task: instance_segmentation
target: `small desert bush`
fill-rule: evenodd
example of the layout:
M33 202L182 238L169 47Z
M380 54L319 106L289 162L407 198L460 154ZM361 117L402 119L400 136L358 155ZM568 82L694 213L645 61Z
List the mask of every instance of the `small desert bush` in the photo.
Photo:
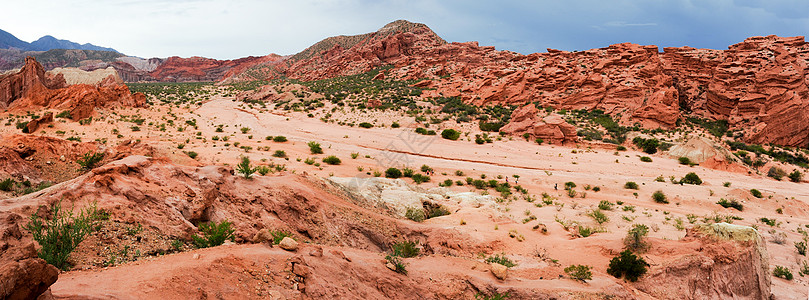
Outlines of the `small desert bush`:
M619 256L612 258L607 269L607 273L617 278L621 278L622 276L629 281L634 282L640 277L646 273L648 265L643 258L639 257L628 250L621 252Z
M337 157L333 155L331 156L329 156L323 159L323 162L328 164L331 165L337 165L341 164L341 160Z
M420 222L424 221L426 216L424 210L421 208L416 208L408 207L405 214L405 217L413 221Z
M462 133L458 131L453 129L446 129L442 131L441 136L445 139L454 140L458 140L461 134Z
M251 166L250 158L246 156L242 156L240 163L238 164L236 169L238 173L241 173L244 177L246 179L250 179L253 173L254 173L259 170L258 169L254 167Z
M643 162L652 162L652 159L650 157L646 156L642 156L641 158L640 156L640 160Z
M778 167L772 166L768 171L767 176L780 181L783 177L787 175L785 171L782 169Z
M394 266L394 271L401 274L406 275L407 275L406 265L400 257L393 255L388 255L384 258Z
M272 156L274 157L283 158L287 157L287 155L285 151L283 150L276 150L273 154Z
M786 267L782 266L776 266L773 271L773 276L774 276L788 280L792 280L793 279L793 275L790 270Z
M94 168L104 157L104 152L99 152L95 153L91 151L86 153L82 157L77 160L77 162L83 169L88 170Z
M693 172L691 172L687 174L680 180L680 183L697 185L701 185L703 182L697 174Z
M372 128L373 126L374 125L368 122L361 122L359 125L359 127L364 128Z
M430 177L425 175L419 174L413 174L411 177L417 185L418 184L430 181Z
M322 154L323 152L323 151L320 144L316 142L312 141L311 141L307 143L307 144L310 150L311 154Z
M287 140L288 139L284 136L276 136L274 137L273 138L273 142L286 142Z
M608 211L613 209L614 204L606 200L601 200L599 203L598 208L602 210L606 210Z
M221 223L211 222L199 224L199 229L202 235L201 237L196 235L192 235L193 244L198 248L204 248L222 245L226 240L232 237L235 230L232 227L232 223L223 220Z
M723 198L722 198L716 203L725 208L733 208L737 210L742 211L743 210L743 206L741 203L734 199L730 199L730 200Z
M414 257L419 254L419 249L417 243L412 241L404 241L402 242L397 242L391 246L392 255L401 257L405 258Z
M755 189L751 189L750 191L751 195L752 195L757 198L762 198L763 196L761 192L759 190Z
M485 259L485 262L490 263L496 263L500 264L509 268L516 266L516 265L513 261L506 257L504 253L500 253L502 254L497 254L490 256Z
M563 270L573 279L582 281L591 280L592 276L591 267L586 265L571 265Z
M666 195L660 190L657 190L659 191L655 191L652 195L652 198L655 202L664 204L668 204L669 202L667 199Z
M415 172L413 169L408 168L404 168L403 170L402 168L402 176L404 177L408 177L408 178L413 176Z
M644 240L648 234L648 227L643 224L634 224L631 229L628 230L624 242L625 248L635 252L642 252L648 249L648 243Z
M687 157L680 157L679 156L678 161L681 165L691 165L691 162L689 158Z
M804 175L798 170L796 169L788 175L790 181L798 183L799 181L800 183Z
M11 191L15 182L12 178L8 178L0 182L0 191Z
M57 202L52 209L52 216L50 220L43 220L35 213L30 216L30 222L24 227L32 234L33 238L41 247L37 255L50 264L62 270L68 270L70 266L67 260L70 254L84 239L89 234L95 230L102 214L97 209L94 203L80 211L79 216L74 216L72 211L62 211L61 202Z
M630 181L631 182L626 182L624 186L625 189L631 189L638 190L639 188L638 184Z
M600 225L609 221L609 218L605 215L601 209L596 209L587 214L592 218Z
M402 177L402 171L397 168L390 167L392 168L388 168L385 172L385 177L388 178L393 178L393 179Z
M280 241L284 239L282 238L288 237L292 238L292 234L290 232L281 230L269 230L269 232L272 237L272 243L276 245L280 243Z

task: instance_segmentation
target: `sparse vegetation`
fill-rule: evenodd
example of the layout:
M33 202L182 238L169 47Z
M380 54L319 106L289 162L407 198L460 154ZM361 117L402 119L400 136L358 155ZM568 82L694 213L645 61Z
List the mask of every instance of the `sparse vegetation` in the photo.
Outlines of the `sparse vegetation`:
M585 282L592 279L591 267L586 265L571 265L563 270L573 279L578 280Z
M444 129L441 134L442 138L452 140L458 140L459 137L460 139L461 132L458 131L453 129Z
M634 182L630 181L631 182L626 182L624 186L625 189L631 189L638 190L639 188L638 184Z
M341 164L341 160L337 157L333 155L331 156L329 156L323 159L323 162L328 164L331 165L337 165Z
M320 144L316 142L312 141L311 141L307 143L307 144L310 150L311 154L322 154L323 152L323 151Z
M90 152L85 153L82 157L77 160L77 162L82 168L86 170L93 169L96 165L98 163L104 158L104 152L94 152L90 151Z
M622 276L629 281L634 282L640 277L646 273L648 265L643 258L639 257L628 250L625 250L615 257L611 259L607 272L609 274L617 278L621 278Z
M773 271L773 276L781 278L788 280L793 280L793 275L790 270L786 267L780 265L775 267Z
M667 199L666 195L660 190L657 190L659 191L655 191L652 195L652 198L655 202L664 204L668 204L669 202Z
M755 189L751 189L750 191L751 195L757 198L762 198L763 196L761 192L759 190Z
M236 171L237 169L237 172L241 173L245 179L250 179L253 173L258 172L258 168L252 167L251 164L249 157L245 156L242 156L240 162L237 166Z
M223 221L219 223L213 222L203 223L198 226L202 236L193 235L192 238L194 246L198 248L204 248L222 245L227 239L231 238L235 230L231 226L233 224L227 221Z
M693 172L689 172L691 173L686 174L679 182L683 184L701 185L703 182L697 174Z
M390 167L392 168L388 168L385 172L385 177L388 178L393 178L393 179L402 177L402 171L397 168Z
M624 244L626 248L632 251L637 252L642 252L646 250L649 246L645 239L648 234L649 227L643 224L634 224L631 229L627 230L627 235L624 240Z
M44 220L35 213L30 216L30 221L25 227L33 236L33 238L41 247L37 255L50 264L62 270L68 270L70 266L67 260L69 256L78 246L84 239L87 235L96 230L97 223L101 214L94 204L84 209L75 217L72 211L65 212L61 206L61 202L58 202L53 206L50 220Z
M716 203L725 208L733 208L737 210L742 211L743 210L743 206L741 203L734 199L730 199L730 200L723 198L722 198Z
M513 261L506 257L504 253L500 253L502 254L497 254L490 256L488 256L485 260L485 262L490 263L496 263L500 264L509 268L516 266L516 265Z

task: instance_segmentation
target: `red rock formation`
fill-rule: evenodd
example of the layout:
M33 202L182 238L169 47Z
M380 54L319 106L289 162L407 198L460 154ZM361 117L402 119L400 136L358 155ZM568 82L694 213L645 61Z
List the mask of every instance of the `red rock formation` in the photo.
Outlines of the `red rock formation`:
M734 298L771 300L769 265L766 245L757 232L751 227L720 223L707 225L698 225L688 231L685 237L679 241L661 241L655 244L649 253L658 253L663 257L654 257L654 261L659 263L648 271L635 286L656 299L723 299Z
M555 114L543 117L538 116L539 112L533 104L528 104L514 111L511 122L504 126L501 131L508 134L517 135L521 136L527 132L532 139L539 138L552 143L558 143L573 142L577 140L577 132L576 127L568 123L560 116Z
M27 132L30 133L34 133L40 126L44 124L53 122L53 114L52 112L48 112L43 116L34 120L28 122L26 126L27 128Z
M722 51L687 48L666 48L663 55L666 71L676 79L678 89L685 93L681 102L687 103L690 109L699 115L716 119L728 120L731 128L744 130L746 141L753 143L772 143L789 146L809 146L809 52L809 46L802 37L785 37L770 36L748 38L744 42L730 46L728 50Z
M0 108L7 108L11 110L24 110L37 107L65 110L70 110L73 120L85 119L93 114L95 107L105 107L115 105L137 107L145 105L145 95L138 93L133 95L125 85L114 84L114 79L104 80L101 86L94 86L81 84L65 87L65 81L61 74L54 76L47 76L42 67L34 58L28 56L25 66L17 73L0 78Z
M148 74L151 78L143 78L149 81L170 82L218 81L223 79L245 71L249 68L258 64L279 60L280 56L272 54L267 56L257 57L252 56L233 60L221 60L199 57L184 58L176 57L170 57L163 62L153 71Z
M385 65L395 66L384 77L395 79L427 79L416 86L433 88L423 93L424 97L457 97L476 105L524 104L534 102L559 109L601 109L615 117L623 126L638 123L645 127L673 127L681 116L681 108L700 116L729 121L731 128L743 130L745 141L755 143L773 143L790 146L809 146L809 97L807 65L809 47L802 37L753 37L724 51L688 48L667 48L661 54L656 46L644 46L626 43L578 52L570 52L548 49L548 53L537 53L526 55L479 46L476 42L462 43L446 43L426 26L405 21L396 21L373 33L329 38L272 67L273 71L264 71L271 77L287 77L304 80L313 80L360 73Z

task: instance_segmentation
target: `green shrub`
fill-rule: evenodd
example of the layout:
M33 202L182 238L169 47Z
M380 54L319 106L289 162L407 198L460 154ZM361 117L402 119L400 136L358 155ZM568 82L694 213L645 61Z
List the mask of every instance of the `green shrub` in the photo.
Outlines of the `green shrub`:
M430 177L425 175L419 174L413 174L411 177L417 185L418 184L430 181Z
M0 191L11 191L15 182L12 178L8 178L0 182Z
M609 274L617 278L621 278L622 276L629 281L634 282L640 277L646 273L648 265L643 258L639 257L628 250L625 250L615 257L611 259L607 272Z
M198 153L193 151L184 151L184 153L192 159L196 159L197 156L198 158Z
M451 187L453 184L454 183L452 179L445 179L442 184L441 182L439 185L445 187Z
M601 200L599 203L598 208L602 210L608 210L608 211L613 209L613 206L614 204L606 200Z
M424 221L426 216L424 210L420 208L416 208L408 207L406 213L405 212L405 217L413 221L420 222Z
M646 156L642 156L641 158L640 156L640 160L643 162L652 162L652 159L650 157Z
M645 139L640 137L636 137L633 139L633 143L637 146L642 149L642 151L649 154L653 154L656 153L660 144L658 140L653 138L651 139Z
M400 126L400 124L398 122L394 122L391 124L391 128L399 128Z
M359 127L364 128L372 128L373 126L373 124L367 122L363 122L359 124Z
M638 190L639 188L638 184L630 181L631 182L626 182L624 186L625 189L631 189Z
M458 131L453 129L444 129L441 134L442 138L452 140L456 140L460 137L461 133L461 132Z
M788 178L789 176L790 181L795 182L801 182L803 175L799 170L796 169L792 171L794 172L789 173Z
M655 191L652 195L652 198L655 202L664 204L668 204L669 202L667 199L666 195L660 190L657 190L659 191Z
M60 118L71 119L72 117L72 116L69 110L66 110L59 113L60 114L55 115L55 118Z
M508 258L506 257L504 253L500 253L502 254L497 254L490 256L485 259L485 262L490 263L496 263L500 264L509 268L516 266L516 264Z
M598 224L602 224L608 222L609 218L599 209L595 209L597 210L593 210L587 215L589 216L595 220Z
M323 152L323 151L320 144L316 142L312 141L311 141L307 143L307 144L310 149L311 154L322 154Z
M286 142L287 140L288 139L284 136L276 136L274 137L273 138L273 142Z
M644 240L648 234L648 227L643 224L634 224L631 229L628 230L624 242L625 248L635 252L642 252L648 249L648 243Z
M288 237L292 238L292 234L291 233L287 231L277 230L269 230L269 232L272 238L272 243L275 245L279 244L283 238Z
M501 294L497 292L496 291L489 295L486 295L479 291L475 296L475 300L505 300L509 298L510 296L510 292L508 292Z
M393 251L392 255L405 258L414 257L419 254L419 248L417 248L417 243L412 241L404 241L402 242L397 242L391 246L391 250Z
M585 282L587 280L591 280L592 276L591 267L586 265L572 265L565 268L564 271L566 273L573 279L578 280Z
M590 227L582 226L578 226L577 231L579 236L582 237L588 237L595 233L595 229Z
M269 174L271 170L270 167L266 166L258 166L257 165L256 170L259 174L263 176Z
M203 236L192 235L193 244L198 248L204 248L222 245L226 240L232 237L234 230L231 223L227 221L223 221L220 223L213 222L203 223L199 225L199 230Z
M359 153L354 152L353 151L350 155L352 159L356 159L359 155Z
M245 134L250 131L250 128L248 127L241 127L240 130L243 134Z
M544 140L540 138L536 138L535 141L537 144L541 145L544 141Z
M776 266L774 269L773 274L774 276L788 280L793 280L793 275L790 270L786 267L782 266Z
M772 166L768 171L767 175L770 177L780 181L783 177L787 175L785 171L778 167Z
M385 177L388 178L399 178L402 176L402 172L397 168L396 168L390 167L392 168L388 168L385 172Z
M49 220L43 220L35 213L30 216L30 222L24 227L33 235L33 239L39 244L41 248L38 253L38 256L50 264L62 270L68 270L70 266L67 260L70 254L81 242L85 237L96 229L100 214L94 203L86 208L81 210L78 216L74 216L72 211L64 212L61 207L61 202L57 202L52 209L52 218Z
M237 169L236 167L237 172L243 174L244 178L246 179L250 179L251 175L257 171L258 169L251 166L250 158L246 156L242 156L241 161L237 166Z
M761 222L770 226L775 226L777 222L777 220L773 218L773 219L768 218L764 217L763 217L759 219Z
M287 155L284 150L276 150L273 154L272 156L274 157L283 158L287 157Z
M408 177L408 178L413 176L414 174L414 170L409 168L406 168L402 169L402 176L404 177Z
M628 149L624 146L619 146L615 149L618 151L625 151Z
M331 165L337 165L341 164L341 160L337 157L333 155L331 156L329 156L323 159L323 162L328 164Z
M95 153L91 151L85 153L82 157L77 160L77 162L83 169L88 170L94 168L104 157L104 152L99 152Z
M750 191L751 195L752 195L757 198L762 198L763 196L761 192L759 190L755 189L751 189Z
M687 174L680 180L680 183L697 185L701 185L703 182L697 174L693 172L691 172Z
M806 254L807 246L806 241L798 241L800 242L795 242L794 244L799 254L805 256Z
M691 165L691 161L690 160L688 157L679 157L678 160L681 165Z
M738 210L741 211L743 210L743 206L741 203L734 199L730 199L730 200L723 198L722 198L716 203L725 208L733 208Z
M577 186L574 182L567 182L564 184L564 188L567 190L574 188Z
M402 260L400 257L393 255L386 255L385 259L394 266L394 271L401 274L406 275L407 275L406 265Z
M431 206L427 209L426 210L427 218L433 218L451 214L450 213L449 210L448 210L443 206L438 205L436 206Z

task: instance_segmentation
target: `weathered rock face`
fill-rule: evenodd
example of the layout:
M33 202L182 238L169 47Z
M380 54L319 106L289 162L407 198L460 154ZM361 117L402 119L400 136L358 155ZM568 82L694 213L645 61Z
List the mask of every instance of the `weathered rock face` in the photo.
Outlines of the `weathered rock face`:
M756 230L750 227L721 223L697 226L690 230L681 241L657 244L649 253L666 253L669 257L656 259L663 262L649 270L636 285L637 288L659 299L727 299L732 298L755 299L770 299L770 280L768 257L766 246Z
M802 37L786 37L769 36L750 38L723 51L686 48L666 48L663 57L666 70L677 82L676 87L684 93L680 101L698 114L717 119L728 120L731 127L744 130L746 141L754 143L772 143L790 146L809 146L809 61L809 46Z
M249 57L232 60L221 60L199 57L182 58L178 57L170 57L164 61L155 69L147 74L151 78L142 78L142 80L165 82L185 82L208 81L218 81L233 73L239 73L254 65L276 59L281 58L276 55L269 55L260 57Z
M32 239L24 236L22 227L25 222L21 216L7 211L1 211L0 217L0 299L35 299L57 280L59 270L38 257Z
M387 65L395 66L383 76L395 79L426 79L416 86L433 88L422 93L424 97L459 97L466 102L476 105L522 105L530 102L559 109L602 109L624 125L639 124L647 128L672 127L681 116L681 110L712 119L728 120L732 129L743 129L745 141L753 143L772 143L790 146L809 146L809 95L807 66L809 47L802 37L753 37L724 51L688 48L667 48L661 53L657 47L625 43L578 52L568 52L550 49L546 52L524 55L507 51L497 51L492 47L480 47L476 42L460 43L446 43L425 25L396 20L374 33L328 38L286 60L267 67L266 76L313 80L356 74Z
M554 143L574 142L578 139L576 127L566 122L561 116L554 114L542 117L539 116L539 112L534 104L528 104L514 111L511 122L501 128L502 132L513 135L521 135L528 133L531 138L539 138Z
M17 73L0 78L0 108L17 109L22 110L36 107L69 110L74 120L84 119L92 115L96 107L104 107L116 105L134 107L139 107L145 105L145 95L139 93L131 94L127 86L116 83L114 79L103 79L98 86L83 84L66 86L64 77L60 74L54 75L46 74L41 65L30 56L26 61L26 65Z

